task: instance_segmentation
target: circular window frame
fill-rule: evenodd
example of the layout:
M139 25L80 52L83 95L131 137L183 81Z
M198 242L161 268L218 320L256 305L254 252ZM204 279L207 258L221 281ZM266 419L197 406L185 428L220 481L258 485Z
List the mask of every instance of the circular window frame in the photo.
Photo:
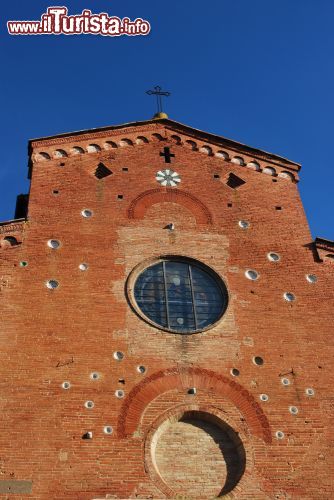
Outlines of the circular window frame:
M125 286L128 302L131 308L141 320L161 331L173 334L184 335L191 335L205 332L215 327L225 317L229 307L230 297L226 283L219 273L209 266L197 260L187 256L181 255L165 255L147 259L133 268L128 277ZM134 294L135 284L141 273L145 271L147 268L164 261L184 262L197 267L211 276L219 288L222 294L226 299L221 311L217 320L204 328L184 332L184 331L177 330L160 325L146 316L137 303Z

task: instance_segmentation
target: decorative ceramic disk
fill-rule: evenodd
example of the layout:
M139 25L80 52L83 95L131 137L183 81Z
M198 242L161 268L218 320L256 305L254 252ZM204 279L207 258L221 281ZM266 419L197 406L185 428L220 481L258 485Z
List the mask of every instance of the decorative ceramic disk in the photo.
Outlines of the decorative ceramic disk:
M162 171L158 171L156 175L156 180L163 186L169 186L173 187L177 186L177 184L181 182L181 180L179 174L169 169L167 169Z

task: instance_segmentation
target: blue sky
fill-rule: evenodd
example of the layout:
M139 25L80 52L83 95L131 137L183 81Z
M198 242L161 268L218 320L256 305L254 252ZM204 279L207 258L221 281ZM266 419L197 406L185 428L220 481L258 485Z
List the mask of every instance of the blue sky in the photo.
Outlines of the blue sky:
M9 36L6 29L6 20L38 20L48 7L58 2L12 0L2 4L1 41L2 78L0 84L1 111L2 163L0 171L0 220L13 219L16 195L28 191L27 170L27 141L31 138L152 118L155 102L144 92L158 84L172 92L166 106L170 118L289 158L303 164L299 187L313 236L334 239L333 205L334 183L331 153L333 140L334 92L334 2L330 0L185 0L162 2L156 0L70 1L57 4L67 6L70 14L77 14L85 9L133 19L140 17L150 21L153 30L148 37L56 36Z

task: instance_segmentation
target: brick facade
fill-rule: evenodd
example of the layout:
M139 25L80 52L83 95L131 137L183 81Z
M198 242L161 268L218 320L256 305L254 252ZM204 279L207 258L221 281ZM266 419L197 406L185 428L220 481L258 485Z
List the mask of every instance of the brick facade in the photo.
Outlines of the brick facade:
M30 141L30 168L31 184L27 217L0 224L1 364L1 417L0 498L68 499L127 498L209 498L219 494L238 499L331 499L333 495L333 427L329 424L334 409L331 375L332 353L334 243L323 239L312 240L298 192L298 163L164 119L160 119ZM142 318L131 297L137 274L156 260L177 255L203 263L220 276L228 290L228 309L211 329L188 335L166 332ZM181 181L176 187L163 187L156 179L157 172L169 169L179 174ZM95 174L101 162L110 174L100 179ZM169 164L161 154L167 146L174 155ZM244 276L247 269L256 271L259 278L253 281ZM50 279L60 284L55 290L45 286ZM234 188L231 174L245 182ZM58 249L48 246L50 239L60 242ZM270 261L268 253L278 254L279 261ZM92 211L91 218L81 215L84 209ZM284 293L293 294L292 301L285 300ZM248 229L240 226L239 221L249 222ZM262 358L262 364L255 364L255 357Z

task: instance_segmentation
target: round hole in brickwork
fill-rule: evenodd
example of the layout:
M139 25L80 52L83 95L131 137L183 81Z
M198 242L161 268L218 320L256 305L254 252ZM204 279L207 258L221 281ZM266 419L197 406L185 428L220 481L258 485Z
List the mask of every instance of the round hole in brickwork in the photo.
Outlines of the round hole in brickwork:
M94 402L90 400L89 400L87 401L86 401L84 405L85 405L86 408L90 409L94 407Z
M258 272L254 270L247 270L245 273L246 278L247 278L254 281L255 280L257 280L259 276Z
M196 395L197 391L196 387L191 387L193 388L189 388L187 391L187 394L192 395Z
M123 360L124 358L124 353L120 351L115 351L113 354L114 359L115 359L119 361Z
M278 262L280 259L280 255L274 252L269 252L267 255L268 260L272 262Z
M207 412L199 410L188 410L172 416L162 422L151 436L146 448L150 455L149 467L154 468L154 476L158 476L171 491L169 496L175 498L195 498L194 491L201 493L198 497L204 499L223 497L235 488L244 473L246 464L246 454L242 441L233 428L216 416ZM175 443L182 443L182 446L175 447ZM196 456L196 460L190 460L192 456Z
M286 386L290 385L290 380L287 378L282 378L281 381L282 385Z
M70 388L71 386L70 382L68 381L64 381L62 384L62 388L66 390Z
M295 301L296 297L295 296L292 292L285 292L283 295L284 299L289 302Z
M290 406L289 409L290 413L294 415L298 414L299 411L297 407L293 406Z
M125 394L126 393L122 390L116 390L115 392L115 396L118 398L123 398Z
M47 288L51 289L55 289L59 287L59 282L57 280L51 279L52 280L48 280L46 283Z
M82 271L86 271L88 268L89 267L88 264L84 263L82 263L79 265L79 269Z
M285 436L283 431L276 431L275 435L277 439L283 439L284 437Z
M240 220L238 223L239 227L241 227L243 229L248 229L250 225L250 223L249 222L244 220Z
M260 400L264 402L268 401L269 400L269 396L266 394L261 394L260 396Z
M309 396L314 396L315 394L315 392L313 388L307 388L305 391L306 395Z
M261 366L265 363L264 362L263 358L259 356L255 356L254 358L253 356L253 363L257 365L257 366Z
M240 371L236 368L232 368L230 371L231 375L234 376L238 376L240 375Z
M93 380L98 380L100 378L100 374L97 372L93 372L90 374L90 378Z
M138 365L140 366L137 366L137 371L142 374L144 374L146 371L146 367L142 365Z
M51 240L48 240L47 244L50 248L54 249L58 249L60 247L60 243L59 241L54 239L49 239Z
M103 431L104 433L109 435L113 433L113 429L112 426L106 425L108 426L104 426Z
M82 216L86 218L88 218L92 217L93 213L91 210L87 209L83 209L81 212Z
M20 261L20 267L27 267L28 266L28 262L26 261Z
M306 280L310 283L316 283L317 281L317 276L313 274L307 274L306 276Z

